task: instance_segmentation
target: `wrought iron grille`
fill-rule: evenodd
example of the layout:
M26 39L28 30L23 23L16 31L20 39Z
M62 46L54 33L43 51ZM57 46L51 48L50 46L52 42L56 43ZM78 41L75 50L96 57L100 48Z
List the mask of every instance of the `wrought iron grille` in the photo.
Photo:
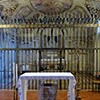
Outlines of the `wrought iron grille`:
M60 71L60 72L64 71L65 72L70 71L74 74L82 89L92 89L96 86L93 82L94 78L100 70L100 35L99 30L100 24L98 24L98 19L85 17L83 18L69 18L59 17L59 16L55 18L47 17L46 16L38 19L34 18L29 20L27 19L13 19L8 21L3 19L0 19L0 68L0 88L3 89L13 89L17 84L17 80L20 74L24 71L40 72L41 71ZM38 89L39 80L35 80L29 82L29 89ZM67 89L67 87L68 81L63 80L61 81L60 79L58 88L61 89Z

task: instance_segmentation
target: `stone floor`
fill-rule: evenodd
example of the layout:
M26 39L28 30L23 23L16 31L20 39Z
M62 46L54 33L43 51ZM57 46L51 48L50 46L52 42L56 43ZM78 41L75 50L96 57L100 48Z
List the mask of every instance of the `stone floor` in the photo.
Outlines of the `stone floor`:
M100 100L100 92L95 92L85 91L81 91L81 94L82 100ZM19 100L17 96L17 98L13 95L15 95L13 91L9 90L0 90L0 100ZM27 100L39 100L39 94L38 96L39 92L37 91L28 91L27 98ZM66 96L67 92L68 91L58 91L57 94L57 99L55 100L67 100L67 94Z

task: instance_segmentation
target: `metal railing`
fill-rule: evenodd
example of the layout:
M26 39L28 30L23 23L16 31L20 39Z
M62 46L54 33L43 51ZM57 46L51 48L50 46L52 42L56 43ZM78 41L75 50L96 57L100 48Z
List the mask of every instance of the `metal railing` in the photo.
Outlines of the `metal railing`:
M62 72L63 71L65 72L70 71L75 75L76 79L79 82L82 89L88 89L92 90L95 85L93 83L94 78L98 71L99 73L100 71L100 35L97 31L97 30L100 25L97 23L98 19L92 18L64 18L60 17L49 19L51 18L43 17L45 18L37 19L32 19L27 21L22 19L14 19L10 21L6 21L2 20L0 26L0 79L0 88L3 89L13 89L17 84L17 80L22 71L31 71L35 72L46 71L58 71ZM38 87L39 81L35 80L29 82L29 89L38 89ZM63 80L61 81L60 79L58 87L60 89L67 89L68 83L68 81Z

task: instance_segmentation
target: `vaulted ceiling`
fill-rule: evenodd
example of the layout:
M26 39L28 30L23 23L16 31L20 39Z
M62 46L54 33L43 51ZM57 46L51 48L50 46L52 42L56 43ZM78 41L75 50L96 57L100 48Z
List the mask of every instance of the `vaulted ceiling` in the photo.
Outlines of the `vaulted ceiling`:
M34 16L38 17L42 15L42 14L51 15L49 16L53 15L57 15L59 14L61 15L63 13L70 13L70 14L74 13L88 16L93 17L93 16L98 17L100 16L100 0L0 0L0 16L5 16L9 18L18 17L16 18L26 17L30 17Z

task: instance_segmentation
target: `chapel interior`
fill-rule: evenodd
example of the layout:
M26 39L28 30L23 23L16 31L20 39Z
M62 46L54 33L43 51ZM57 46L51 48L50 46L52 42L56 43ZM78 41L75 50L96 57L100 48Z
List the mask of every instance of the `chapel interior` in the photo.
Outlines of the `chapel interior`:
M18 80L21 75L26 72L30 72L34 73L43 72L71 72L74 76L76 80L75 93L75 100L100 100L100 0L0 0L0 100L20 100L18 89ZM28 94L27 100L35 100L33 99L39 100L39 80L30 80L28 83ZM57 90L56 100L67 100L68 99L66 95L68 91L68 80L59 80L57 84L58 85ZM45 83L51 82L53 80L47 80ZM55 99L49 99L51 100L55 100ZM43 99L46 100L50 100L48 99Z

